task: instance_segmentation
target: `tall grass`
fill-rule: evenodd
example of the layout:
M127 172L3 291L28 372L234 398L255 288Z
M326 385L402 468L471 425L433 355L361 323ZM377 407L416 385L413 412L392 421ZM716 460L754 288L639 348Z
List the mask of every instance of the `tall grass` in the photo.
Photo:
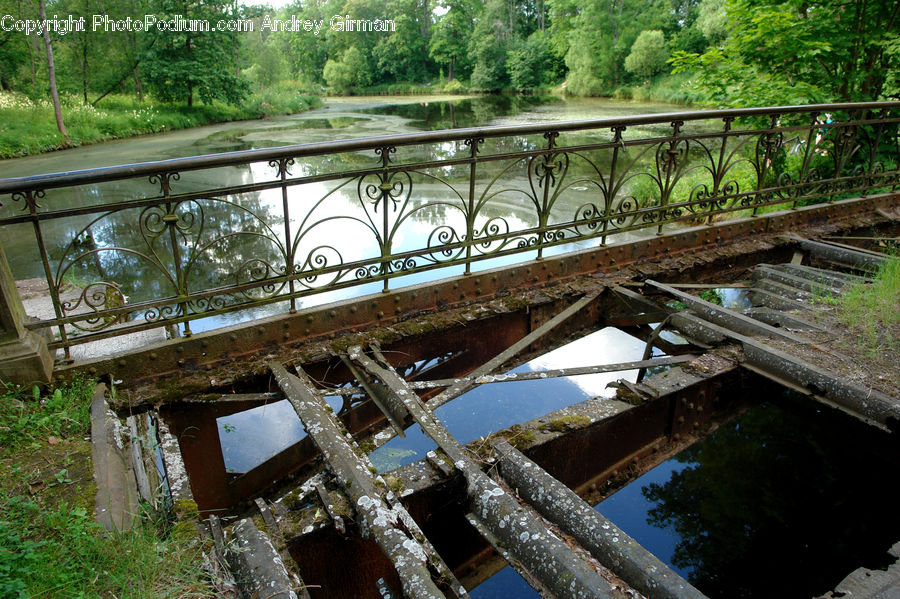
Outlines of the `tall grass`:
M840 314L841 319L856 336L858 344L870 352L895 352L900 350L900 257L890 257L876 274L872 284L859 284L852 287L844 297Z
M200 566L202 560L201 547L192 537L189 527L176 526L170 531L165 523L144 517L131 530L107 534L93 520L95 488L92 479L89 407L95 382L84 378L42 394L37 388L0 385L0 595L3 599L125 597L147 599L165 597L185 599L216 596Z
M322 101L317 97L282 89L255 93L238 107L217 102L190 107L147 99L140 101L134 96L119 95L105 97L96 107L83 103L74 96L63 96L63 114L71 141L74 146L156 132L181 129L221 122L262 118L282 114L298 113L320 105ZM0 159L44 152L62 148L64 143L56 127L52 105L47 99L32 99L19 93L0 92Z

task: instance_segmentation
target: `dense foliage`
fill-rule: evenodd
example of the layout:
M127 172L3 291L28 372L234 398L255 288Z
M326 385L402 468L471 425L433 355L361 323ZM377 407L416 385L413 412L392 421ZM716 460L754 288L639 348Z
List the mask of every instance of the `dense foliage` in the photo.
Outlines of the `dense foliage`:
M62 112L69 119L76 99L101 109L110 94L192 106L195 102L240 104L265 93L340 93L432 91L530 91L556 89L572 94L645 97L728 106L765 105L900 97L900 3L890 0L662 0L297 0L279 9L224 0L136 0L112 4L96 0L46 0L47 18L85 18L84 31L50 30L58 86L64 99ZM0 0L0 95L15 91L36 102L48 98L49 71L45 40L33 30L29 36L12 25L39 17L36 3L19 0ZM145 21L148 15L162 22L203 20L215 27L213 31L175 31L155 26L144 31L107 25L125 20ZM242 19L240 31L215 29L220 19ZM108 19L95 27L97 15Z

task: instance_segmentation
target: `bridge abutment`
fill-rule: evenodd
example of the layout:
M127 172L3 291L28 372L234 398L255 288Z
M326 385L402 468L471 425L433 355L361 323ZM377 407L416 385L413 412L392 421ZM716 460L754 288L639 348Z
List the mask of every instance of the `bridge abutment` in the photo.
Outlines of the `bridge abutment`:
M10 269L2 246L0 246L0 381L13 384L48 383L51 379L53 361L44 338L25 328L25 313Z

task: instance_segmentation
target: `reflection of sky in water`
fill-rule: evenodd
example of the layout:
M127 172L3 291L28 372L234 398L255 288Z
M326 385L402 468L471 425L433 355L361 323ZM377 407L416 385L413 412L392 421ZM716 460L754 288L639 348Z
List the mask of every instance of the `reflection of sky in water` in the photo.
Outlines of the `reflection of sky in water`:
M733 288L722 288L716 290L722 302L724 307L734 309L742 309L752 307L749 297L749 292L747 289Z
M437 409L435 414L459 442L466 443L502 429L542 416L550 412L596 396L613 397L615 390L607 387L607 383L624 378L631 381L636 379L636 369L622 372L594 374L529 381L510 381L479 386ZM609 327L588 335L545 354L511 371L517 372L585 366L641 360L645 343L617 329ZM423 458L426 452L437 447L416 424L406 430L406 438L394 438L371 454L370 458L379 471L387 471Z
M661 528L649 524L647 520L648 511L657 505L648 500L642 495L642 489L652 483L663 484L668 483L673 474L698 464L692 462L682 463L673 458L659 465L596 505L595 509L637 541L641 545L684 577L689 575L691 568L683 569L675 567L671 562L676 547L682 539L671 525Z
M526 599L541 597L512 567L506 566L494 575L480 584L469 592L471 599Z
M282 400L217 419L218 431L227 472L240 473L246 472L287 448L306 436L302 423L288 400ZM326 401L337 410L340 406L340 400L329 396Z
M614 395L614 390L606 387L607 383L623 378L635 381L636 369L617 373L606 373L530 381L512 381L479 386L438 409L436 414L458 440L465 443L504 428L532 419L591 397ZM227 470L231 472L246 472L304 437L305 433L301 422L287 399L217 419L220 440ZM636 360L642 357L645 343L615 328L606 328L551 351L513 370L517 372L575 367ZM406 431L406 438L395 438L371 454L372 461L382 472L423 458L425 453L436 446L416 424ZM332 396L325 399L337 411L341 406L341 398Z

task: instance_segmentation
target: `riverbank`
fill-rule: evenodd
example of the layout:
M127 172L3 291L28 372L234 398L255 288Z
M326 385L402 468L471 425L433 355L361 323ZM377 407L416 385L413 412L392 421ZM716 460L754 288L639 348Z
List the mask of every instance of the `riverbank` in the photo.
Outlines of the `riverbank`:
M259 119L280 115L300 113L322 105L322 100L316 96L283 91L253 94L238 107L217 102L189 107L182 104L142 101L132 96L119 95L107 97L96 106L81 103L79 99L69 96L63 98L63 115L71 143L66 145L56 126L52 104L47 100L34 101L19 93L0 92L0 158L13 158L152 133L177 130L223 122Z
M94 381L79 378L71 384L42 393L36 388L0 386L0 571L0 596L5 597L189 597L199 599L218 596L201 566L203 560L202 549L190 527L173 527L165 521L145 515L131 529L107 533L94 520L94 502L97 489L93 479L89 410Z
M607 100L633 102L686 104L690 98L679 82L670 77L662 77L650 87L621 87L597 96L579 96L567 93L563 85L547 89L541 94L489 94L467 91L464 86L409 85L389 89L371 88L358 95L321 97L284 91L253 95L240 106L231 106L217 102L189 107L179 104L140 102L134 96L108 96L96 107L82 104L80 100L71 96L64 97L64 117L72 144L65 147L56 126L52 106L48 100L33 101L20 94L0 91L0 160L42 154L66 148L94 145L107 141L127 139L146 134L189 129L221 123L258 120L307 112L327 104L351 104L358 109L388 105L439 103L484 98L489 105L499 104L491 100L512 97L522 99L514 105L530 105L532 100L554 96L565 99L566 103ZM486 115L479 111L473 122L449 120L443 127L482 125ZM580 116L568 118L592 118L591 114ZM373 130L369 135L379 134Z
M677 74L660 74L649 84L606 86L573 89L565 82L560 84L540 86L523 93L509 88L497 93L505 95L562 95L573 98L599 98L648 102L662 102L683 105L697 104L703 97L693 88L691 74L685 72ZM367 87L359 91L360 96L413 96L432 95L436 96L460 94L467 95L485 95L483 90L473 88L457 79L450 81L441 81L425 83L400 82Z

